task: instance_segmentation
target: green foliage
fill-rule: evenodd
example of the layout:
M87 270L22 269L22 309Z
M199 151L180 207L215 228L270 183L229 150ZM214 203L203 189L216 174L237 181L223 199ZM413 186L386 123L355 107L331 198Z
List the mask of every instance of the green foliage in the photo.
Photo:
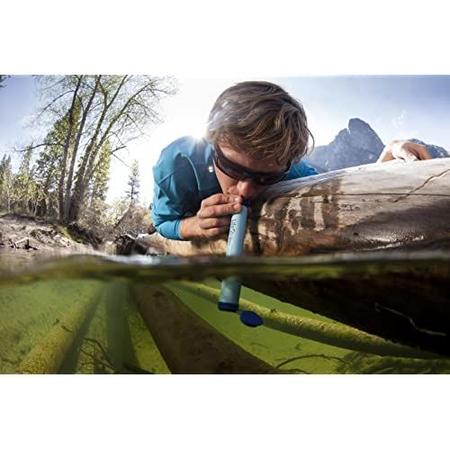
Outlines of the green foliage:
M11 156L7 155L4 155L0 163L0 208L9 211L12 195L13 176L11 162Z
M109 161L105 154L108 147L110 156L126 147L128 142L141 135L145 126L161 122L158 113L159 102L162 97L173 93L170 80L147 76L98 76L67 76L44 79L43 92L47 93L48 103L43 112L55 120L67 117L67 128L65 133L61 166L62 173L60 180L64 179L64 183L59 182L59 199L64 205L60 210L60 218L65 222L78 221L83 209L95 200L104 198L106 189L105 182L109 165ZM131 195L132 200L137 202L138 186L134 180ZM74 144L71 151L66 144L73 140ZM77 113L76 108L81 108L81 112Z
M108 140L101 148L95 172L91 181L90 190L90 201L91 207L97 201L105 202L106 198L108 189L109 176L110 174L111 158L111 145Z
M37 183L34 177L34 170L32 166L32 158L33 150L32 146L28 146L22 154L22 158L20 164L18 172L13 176L12 187L10 198L10 210L17 212L31 214L35 213L36 207L41 195L41 192Z

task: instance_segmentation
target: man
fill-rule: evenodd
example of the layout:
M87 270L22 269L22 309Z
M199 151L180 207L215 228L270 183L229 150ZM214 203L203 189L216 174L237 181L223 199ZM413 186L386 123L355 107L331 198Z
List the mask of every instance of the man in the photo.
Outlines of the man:
M154 224L159 233L168 239L182 239L211 238L227 232L232 214L240 210L243 199L252 200L270 185L282 181L316 174L315 169L300 160L307 153L312 135L307 125L306 115L301 104L280 87L268 82L241 82L227 89L218 97L209 115L206 139L198 140L188 137L181 138L164 149L153 171L155 184L152 214ZM429 155L424 146L405 141L394 141L383 150L378 162L383 162L395 159L430 159Z

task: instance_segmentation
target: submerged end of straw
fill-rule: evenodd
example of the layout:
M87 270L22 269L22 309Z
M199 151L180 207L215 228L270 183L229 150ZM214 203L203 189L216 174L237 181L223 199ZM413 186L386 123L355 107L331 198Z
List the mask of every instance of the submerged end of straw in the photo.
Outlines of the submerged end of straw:
M235 312L238 310L238 304L231 303L227 302L220 302L219 300L218 305L218 309L222 311Z

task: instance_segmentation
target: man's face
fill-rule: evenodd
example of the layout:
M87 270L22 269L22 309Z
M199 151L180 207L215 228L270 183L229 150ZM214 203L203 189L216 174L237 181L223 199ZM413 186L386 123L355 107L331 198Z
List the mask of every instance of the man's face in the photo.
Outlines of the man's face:
M227 193L235 195L239 195L246 199L253 200L266 189L268 188L268 185L260 184L250 178L239 180L231 177L214 164L214 169L223 193ZM220 144L220 149L223 155L230 161L252 172L271 173L282 172L286 170L286 166L281 166L274 161L268 160L255 160L244 154L237 151L225 144Z

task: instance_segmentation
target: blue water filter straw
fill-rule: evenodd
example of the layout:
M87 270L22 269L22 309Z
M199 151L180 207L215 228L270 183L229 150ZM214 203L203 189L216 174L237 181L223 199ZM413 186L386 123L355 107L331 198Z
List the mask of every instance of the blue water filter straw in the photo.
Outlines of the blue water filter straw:
M244 240L247 224L249 202L248 200L243 203L240 211L232 216L231 220L226 253L227 256L240 256L243 251ZM223 311L237 312L239 308L239 302L241 287L241 282L239 277L233 276L223 280L221 286L221 292L218 305L218 308ZM242 311L240 315L240 319L243 324L252 327L261 326L263 322L262 318L252 311Z
M226 254L228 256L239 256L242 254L245 234L247 225L248 211L249 201L245 200L242 205L241 210L237 213L232 215L229 231ZM223 311L227 311L236 312L239 308L239 300L241 288L241 284L239 277L233 276L223 280L221 284L221 292L218 305L218 308Z

